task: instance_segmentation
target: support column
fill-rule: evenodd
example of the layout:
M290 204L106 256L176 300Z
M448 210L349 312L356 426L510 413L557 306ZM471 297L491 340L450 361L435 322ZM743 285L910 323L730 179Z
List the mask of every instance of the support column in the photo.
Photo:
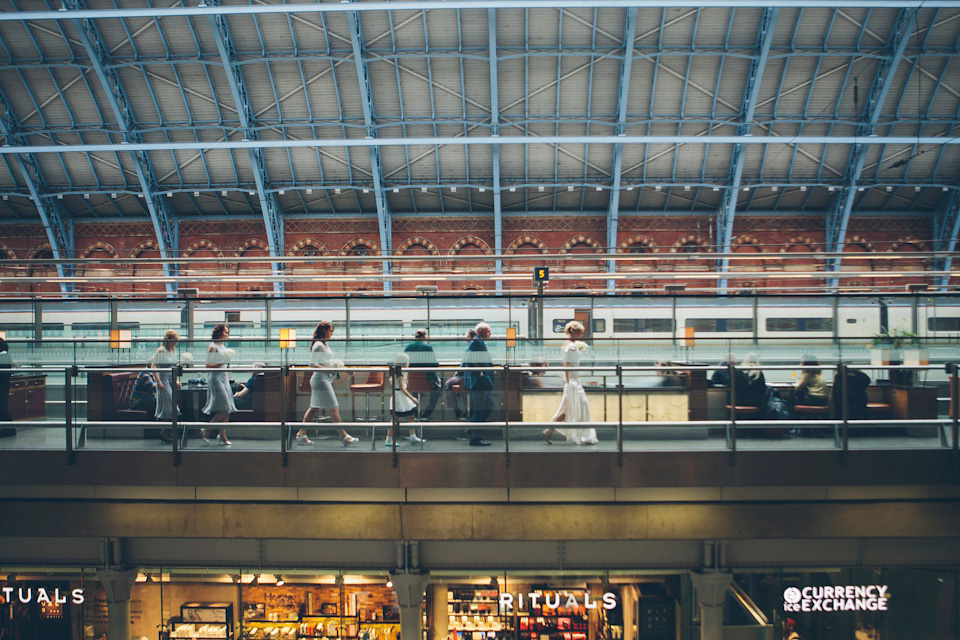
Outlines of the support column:
M727 588L732 578L731 573L714 571L707 573L691 572L691 578L697 593L697 600L700 607L700 640L723 640L723 607Z
M391 574L391 579L398 601L400 612L401 633L400 640L422 640L421 621L421 610L425 591L430 579L429 573L421 574L403 573Z
M431 584L428 588L431 596L430 600L431 604L428 614L428 625L429 631L428 640L446 640L449 629L449 619L447 607L447 590L448 588L446 584Z
M134 583L138 572L136 568L128 569L97 569L97 576L105 590L108 620L108 640L130 640L131 636L130 623L130 603L132 587Z
M632 585L623 585L621 588L621 604L623 620L623 640L635 640L637 623L636 619L637 597L637 589Z

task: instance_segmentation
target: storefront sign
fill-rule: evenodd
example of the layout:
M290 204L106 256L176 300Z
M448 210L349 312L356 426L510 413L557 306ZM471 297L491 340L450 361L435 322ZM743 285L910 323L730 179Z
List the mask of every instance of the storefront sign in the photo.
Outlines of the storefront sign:
M888 587L884 585L852 585L850 586L826 586L798 588L789 586L784 592L784 612L791 612L884 611L888 610Z
M605 593L600 601L593 600L589 593L583 593L582 601L578 599L577 595L571 592L541 593L521 593L515 594L507 592L503 592L498 595L501 611L512 611L515 600L520 609L526 609L525 600L532 609L543 605L549 609L566 608L577 608L582 606L588 609L596 609L599 605L608 610L614 609L617 605L617 597L615 593L609 592Z
M67 595L61 594L61 590L57 588L50 590L43 588L24 587L18 588L4 585L0 590L3 595L3 602L29 604L35 602L41 604L65 604L68 600ZM83 604L85 597L82 589L74 589L69 593L72 604Z

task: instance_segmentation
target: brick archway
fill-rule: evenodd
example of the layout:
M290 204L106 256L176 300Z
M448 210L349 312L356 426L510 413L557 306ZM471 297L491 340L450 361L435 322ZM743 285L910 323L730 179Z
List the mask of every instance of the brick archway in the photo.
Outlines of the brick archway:
M234 257L241 257L246 250L255 247L261 249L269 254L269 247L267 243L261 240L253 238L245 241L238 246L234 253Z
M631 253L629 249L634 245L641 245L648 248L650 253L658 253L659 250L653 241L646 236L641 234L632 236L620 244L617 249L617 253L622 254L626 254Z
M894 252L898 251L903 245L910 245L916 247L917 251L928 251L927 245L921 240L913 236L905 236L900 238L890 246L889 251Z
M81 253L80 258L84 259L88 258L92 254L97 251L103 251L109 253L114 258L119 258L120 256L114 247L108 243L99 241L90 245Z
M149 240L141 243L135 247L129 252L128 257L131 259L137 259L143 253L148 250L155 250L159 252L158 244L153 240Z
M377 244L365 238L361 237L362 238L357 238L345 244L338 254L342 256L348 256L357 246L364 246L370 249L371 253L375 255L379 254L380 252Z
M504 252L504 255L512 255L521 246L527 244L533 245L539 249L541 254L549 253L547 246L540 239L530 236L523 236L518 238L517 238L508 246Z
M603 253L603 248L594 239L582 235L578 235L566 241L559 251L560 254L567 254L576 244L585 244L594 249L594 253L598 254Z
M819 243L807 236L795 236L789 240L781 247L780 252L785 253L789 252L790 247L795 246L805 246L809 248L811 252L815 252Z
M420 236L415 236L409 238L402 243L394 250L397 255L402 255L411 247L419 245L427 249L431 255L438 256L440 255L440 250L429 240Z
M457 255L460 250L465 246L472 244L478 247L487 255L493 255L494 252L486 241L478 237L472 236L468 236L460 239L455 243L448 252L448 255L452 256Z
M305 238L290 247L290 254L297 255L308 247L314 247L320 256L330 256L331 254L325 245L321 242L312 238Z
M184 251L184 255L188 257L201 250L205 249L214 253L219 257L224 257L221 249L207 239L202 239L193 243Z
M692 235L687 235L673 243L670 250L671 253L680 253L685 246L690 246L692 243L701 249L706 247L706 242L696 234Z

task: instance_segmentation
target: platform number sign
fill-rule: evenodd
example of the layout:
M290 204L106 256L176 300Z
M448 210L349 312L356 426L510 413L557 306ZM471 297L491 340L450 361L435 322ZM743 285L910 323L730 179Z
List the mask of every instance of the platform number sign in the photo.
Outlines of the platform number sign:
M534 282L537 283L545 282L549 281L549 267L537 267L534 272Z

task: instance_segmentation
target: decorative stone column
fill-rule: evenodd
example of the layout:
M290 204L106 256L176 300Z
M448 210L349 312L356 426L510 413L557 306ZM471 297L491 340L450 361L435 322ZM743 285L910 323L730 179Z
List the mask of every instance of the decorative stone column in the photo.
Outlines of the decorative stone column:
M700 607L700 640L722 640L723 636L722 628L723 624L723 607L727 588L732 578L731 574L727 572L712 571L705 573L691 572L691 578L697 593L697 600Z
M420 574L408 573L391 574L391 580L396 593L400 612L401 633L400 640L422 640L421 625L421 610L425 591L430 579L429 573Z
M138 573L136 567L126 569L97 569L97 576L104 588L106 596L108 623L108 640L130 640L131 635L130 626L130 603L132 588Z

